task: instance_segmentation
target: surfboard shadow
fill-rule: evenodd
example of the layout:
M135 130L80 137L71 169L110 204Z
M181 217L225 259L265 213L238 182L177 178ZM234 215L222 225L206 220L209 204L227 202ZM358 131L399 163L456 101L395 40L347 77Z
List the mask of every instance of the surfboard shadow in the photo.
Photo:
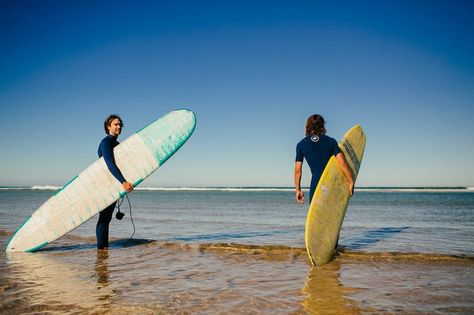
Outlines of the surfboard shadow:
M89 250L97 249L96 244L90 243L92 244L80 244L70 245L50 246L40 249L36 252L49 252L66 251ZM155 240L145 239L120 239L109 242L109 249L116 249L137 246L150 243L155 242Z
M381 241L392 237L396 234L400 233L409 228L410 227L385 227L377 229L368 231L361 235L348 240L348 243L344 244L344 248L345 247L356 250L359 249L363 249L363 248Z
M196 235L179 237L174 237L166 239L168 241L191 241L208 240L213 241L217 240L240 239L244 238L263 237L271 236L281 234L286 234L292 232L291 230L273 230L275 231L263 232L252 231L248 232L240 232L218 233L200 234Z

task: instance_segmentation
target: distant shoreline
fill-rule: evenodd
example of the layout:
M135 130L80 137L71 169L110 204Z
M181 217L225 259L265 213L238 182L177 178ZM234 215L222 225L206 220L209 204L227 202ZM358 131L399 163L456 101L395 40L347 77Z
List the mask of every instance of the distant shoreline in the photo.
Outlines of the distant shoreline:
M294 187L276 187L254 186L247 186L223 187L217 186L215 187L137 187L136 191L216 191L239 192L266 192L275 191L279 192L288 191L294 191ZM444 187L433 186L433 187L428 186L422 187L409 187L369 186L367 187L356 187L355 191L364 192L474 192L474 187L455 186L451 187L448 186ZM36 185L32 186L0 186L0 190L60 190L63 186L47 185ZM309 187L304 187L303 190L309 190Z

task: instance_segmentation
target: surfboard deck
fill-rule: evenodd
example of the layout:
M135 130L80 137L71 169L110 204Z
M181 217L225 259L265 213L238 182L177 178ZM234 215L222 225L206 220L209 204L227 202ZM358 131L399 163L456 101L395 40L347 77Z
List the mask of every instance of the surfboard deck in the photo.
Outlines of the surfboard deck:
M330 159L324 170L314 194L307 216L305 232L305 240L307 252L310 260L312 264L320 266L329 262L333 257L350 196L348 187L349 182L337 160L333 155ZM366 137L360 125L356 125L349 130L340 141L339 146L344 154L346 160L355 182L358 174L364 151L366 142Z
M109 171L103 158L100 158L61 188L55 195L50 198L39 208L21 225L7 244L6 251L20 251L33 252L50 243L74 229L91 218L126 194L122 186ZM184 109L173 111L154 121L126 139L114 148L114 154L117 165L126 179L136 186L167 161L188 139L194 131L196 124L196 117L192 111Z

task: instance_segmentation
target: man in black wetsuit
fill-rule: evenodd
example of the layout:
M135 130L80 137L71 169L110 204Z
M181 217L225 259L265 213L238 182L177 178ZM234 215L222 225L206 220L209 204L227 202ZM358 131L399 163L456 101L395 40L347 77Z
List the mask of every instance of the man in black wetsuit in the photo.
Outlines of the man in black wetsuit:
M118 181L122 184L124 189L127 193L133 191L133 185L125 179L120 170L116 164L113 151L114 147L118 145L119 143L117 139L121 132L123 125L121 118L117 115L110 115L104 122L104 130L107 135L101 142L98 149L99 158L103 157L109 170ZM116 203L116 201L100 212L96 228L97 246L98 249L106 249L108 245L109 224L111 220Z
M304 203L304 194L301 188L302 164L304 159L306 159L312 174L309 199L310 204L320 178L331 156L335 156L348 179L350 193L352 196L354 185L353 178L343 154L338 145L336 140L326 135L325 122L324 118L320 115L314 114L307 119L305 131L306 135L297 145L296 152L294 175L296 199L298 203Z

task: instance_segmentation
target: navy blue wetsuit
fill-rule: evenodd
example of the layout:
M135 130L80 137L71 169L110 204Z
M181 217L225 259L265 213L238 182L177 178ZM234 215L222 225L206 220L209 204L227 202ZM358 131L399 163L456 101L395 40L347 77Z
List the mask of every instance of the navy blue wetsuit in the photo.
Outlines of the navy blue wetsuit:
M109 170L117 180L121 183L125 182L125 179L116 164L113 152L114 147L118 145L119 143L115 137L108 135L101 142L98 149L98 153L99 157L103 157L107 166ZM109 224L112 218L113 212L115 208L116 202L115 202L100 212L99 217L96 228L97 245L98 249L103 249L108 246Z
M296 146L296 162L302 162L305 158L311 170L312 176L310 190L310 203L311 201L315 190L326 165L331 157L336 155L341 152L341 151L336 140L326 135L318 136L308 136L302 139Z

